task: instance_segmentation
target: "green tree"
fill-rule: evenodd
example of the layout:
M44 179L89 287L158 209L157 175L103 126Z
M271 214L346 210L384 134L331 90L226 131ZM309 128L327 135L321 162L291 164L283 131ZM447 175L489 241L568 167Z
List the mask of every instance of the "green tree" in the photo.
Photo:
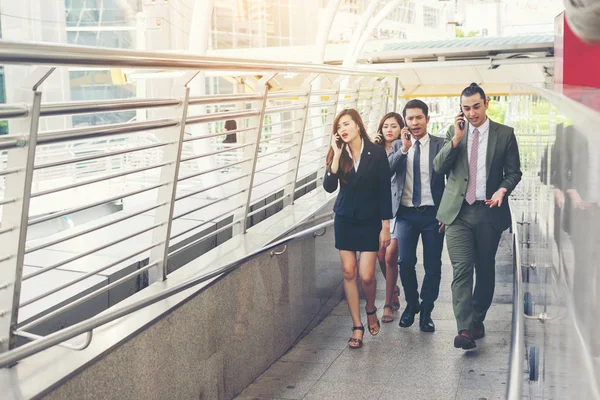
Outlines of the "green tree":
M499 123L504 124L505 121L507 104L507 102L501 103L496 100L489 100L489 107L487 111L487 114L491 120Z
M456 28L455 33L455 37L458 38L471 37L475 37L480 36L480 31L469 31L469 32L465 34L465 32L460 28Z

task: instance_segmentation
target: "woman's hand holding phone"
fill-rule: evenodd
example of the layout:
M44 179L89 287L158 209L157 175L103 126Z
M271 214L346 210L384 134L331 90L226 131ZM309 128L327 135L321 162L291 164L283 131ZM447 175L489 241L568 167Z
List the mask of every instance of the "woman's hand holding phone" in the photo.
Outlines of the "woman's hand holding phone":
M407 153L410 148L412 147L411 134L410 130L406 127L404 127L401 131L400 137L401 137L402 142L402 146L401 150L403 153Z
M333 150L334 154L334 157L338 157L338 160L341 155L342 150L343 142L340 136L336 133L335 132L332 136L331 146Z
M330 169L331 173L335 174L338 172L340 159L341 158L343 142L338 134L334 132L331 139L331 146L333 153L333 158Z

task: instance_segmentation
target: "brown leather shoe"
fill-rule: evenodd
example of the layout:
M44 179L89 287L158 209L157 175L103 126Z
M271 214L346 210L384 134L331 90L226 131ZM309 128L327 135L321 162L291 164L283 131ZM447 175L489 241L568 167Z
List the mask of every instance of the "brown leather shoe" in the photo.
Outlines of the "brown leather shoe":
M465 350L468 350L476 348L476 344L474 339L471 333L467 330L461 330L454 340L454 348L461 348Z
M481 322L473 322L471 331L472 335L475 340L479 340L485 336L485 328L483 323Z

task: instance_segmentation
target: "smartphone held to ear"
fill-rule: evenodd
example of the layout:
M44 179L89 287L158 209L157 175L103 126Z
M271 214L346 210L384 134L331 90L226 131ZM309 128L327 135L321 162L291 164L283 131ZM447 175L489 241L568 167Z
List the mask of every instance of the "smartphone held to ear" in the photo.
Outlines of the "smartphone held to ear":
M464 121L460 121L459 124L459 128L462 130L466 129L465 128L465 123ZM461 108L460 113L461 115L464 119L464 114Z

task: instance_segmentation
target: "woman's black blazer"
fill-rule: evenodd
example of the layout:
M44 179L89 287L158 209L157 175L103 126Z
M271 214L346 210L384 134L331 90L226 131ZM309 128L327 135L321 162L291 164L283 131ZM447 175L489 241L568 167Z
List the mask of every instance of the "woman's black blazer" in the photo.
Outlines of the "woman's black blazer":
M384 147L365 140L358 171L352 168L345 178L346 182L340 180L338 174L333 174L329 168L326 172L323 183L324 189L330 193L334 192L338 187L340 181L340 190L333 209L336 214L358 220L365 220L374 219L387 220L392 219L391 190L390 172L388 160ZM347 151L344 147L343 151Z

